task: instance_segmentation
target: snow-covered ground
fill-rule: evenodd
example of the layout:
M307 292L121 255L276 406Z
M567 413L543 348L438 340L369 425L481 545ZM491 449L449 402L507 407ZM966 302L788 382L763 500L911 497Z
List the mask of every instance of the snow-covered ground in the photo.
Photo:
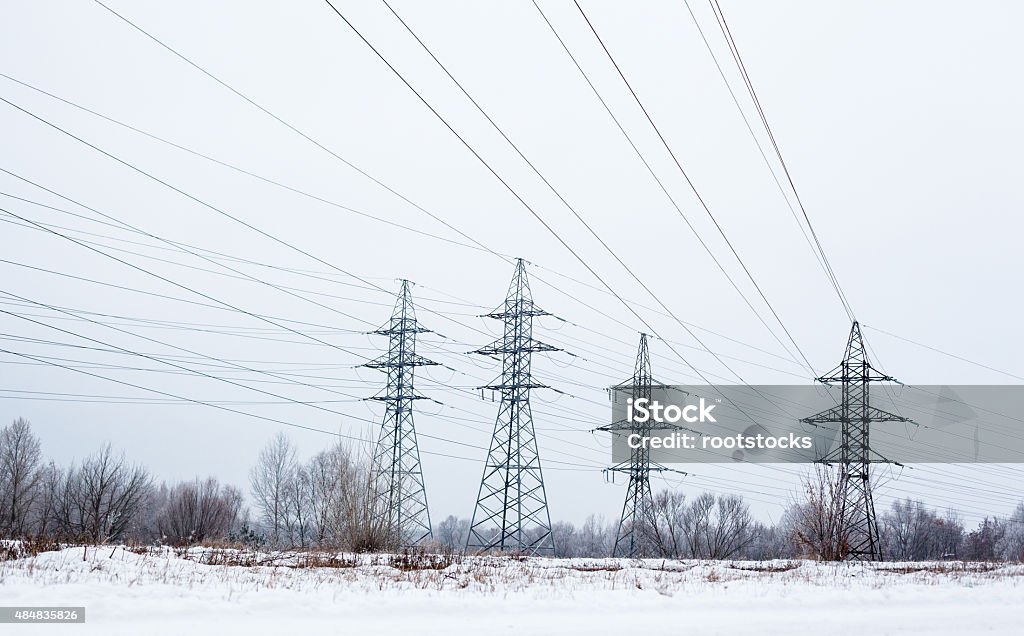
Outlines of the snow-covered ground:
M403 569L388 556L344 557L324 568L317 557L289 554L246 555L232 551L193 550L186 554L165 550L138 554L122 547L76 548L0 563L0 606L86 606L85 625L0 625L0 634L167 634L191 636L241 634L337 634L374 636L396 634L736 634L921 634L1024 633L1024 566L942 563L820 564L806 561L732 562L469 558L434 569ZM223 564L238 560L257 561L256 565Z

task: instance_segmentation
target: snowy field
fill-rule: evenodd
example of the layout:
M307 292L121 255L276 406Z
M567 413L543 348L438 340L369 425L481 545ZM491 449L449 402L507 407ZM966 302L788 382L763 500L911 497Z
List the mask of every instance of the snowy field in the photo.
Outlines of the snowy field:
M74 548L0 563L0 606L86 606L86 624L0 626L0 634L168 634L193 636L239 634L405 634L597 634L650 632L660 634L1024 634L1024 566L945 563L825 564L803 561L739 562L514 559L510 558L404 559L385 556L331 556L287 553L257 554L213 549L137 551L109 546L98 548Z

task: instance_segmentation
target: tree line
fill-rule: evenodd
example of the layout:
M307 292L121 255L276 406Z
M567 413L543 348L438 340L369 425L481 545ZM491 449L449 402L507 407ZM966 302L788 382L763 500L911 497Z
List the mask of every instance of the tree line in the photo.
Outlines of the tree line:
M131 542L172 545L229 544L271 549L309 548L354 551L397 550L400 541L385 525L375 505L373 473L368 458L339 443L301 462L294 445L280 433L261 450L249 475L249 507L242 490L211 477L159 485L149 471L106 444L77 463L62 467L44 459L40 441L23 418L0 429L0 538L35 538L67 543ZM802 490L778 522L769 525L756 520L741 495L704 493L689 498L678 489L655 492L646 520L634 533L644 556L659 558L735 559L813 558L828 561L844 559L847 541L840 516L838 471L817 465L803 479ZM1024 561L1024 502L1005 518L992 516L969 532L954 511L939 512L909 498L896 501L878 517L884 555L891 560L937 560ZM592 515L579 525L558 521L551 529L557 557L602 557L611 555L619 525ZM436 523L427 549L461 553L466 543L470 520L450 516Z

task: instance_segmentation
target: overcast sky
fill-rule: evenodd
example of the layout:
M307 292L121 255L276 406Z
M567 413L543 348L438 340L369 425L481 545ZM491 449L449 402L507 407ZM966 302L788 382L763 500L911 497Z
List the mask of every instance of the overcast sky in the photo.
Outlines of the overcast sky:
M151 389L317 429L370 438L382 412L361 399L382 388L383 375L356 366L383 352L384 339L363 334L388 319L400 277L412 279L421 322L438 333L422 337L420 353L451 366L422 371L418 389L443 404L423 402L416 418L432 518L470 515L497 406L472 389L500 373L493 361L464 354L499 335L500 324L476 317L501 303L513 270L503 255L527 258L536 303L560 317L538 319L534 335L569 352L535 356L536 376L564 393L538 390L533 403L553 518L579 521L592 511L617 516L624 486L606 484L599 467L610 461L607 438L588 432L610 417L605 387L629 377L640 323L454 136L324 2L108 2L115 10L330 151L299 135L91 1L2 2L0 73L200 153L319 198L304 196L161 143L0 76L0 97L82 139L78 140L0 101L0 167L52 192L0 171L0 310L0 348L36 358L0 353L0 417L30 419L49 456L62 463L80 459L108 441L167 481L211 474L244 487L259 448L283 430L307 457L333 442L330 436L156 394ZM850 323L723 82L684 2L581 3L722 228L814 369L807 369L719 234L571 2L544 0L541 7L692 225L771 329L762 324L706 252L598 101L531 2L397 2L392 6L575 210L665 305L729 366L712 356L633 279L481 116L382 3L338 1L337 7L566 243L666 340L652 342L656 377L664 382L695 382L691 364L715 382L804 383L839 362ZM1019 348L1024 91L1019 81L1024 7L1015 2L728 2L723 9L818 236L882 367L907 383L1014 383L1015 379L891 337L879 329L1021 376ZM934 505L958 507L970 518L1013 508L1016 468L956 471L958 489L926 487L920 473L893 474L884 496L921 496ZM794 467L699 466L681 487L745 492L761 517L777 518L795 485ZM766 140L707 3L690 2L761 144ZM321 408L302 405L172 367L165 360ZM217 253L212 262L174 249L162 239ZM148 177L82 143L86 141L146 173ZM152 355L156 360L109 351L113 346ZM32 302L73 310L98 325ZM278 377L238 370L237 364L275 373Z

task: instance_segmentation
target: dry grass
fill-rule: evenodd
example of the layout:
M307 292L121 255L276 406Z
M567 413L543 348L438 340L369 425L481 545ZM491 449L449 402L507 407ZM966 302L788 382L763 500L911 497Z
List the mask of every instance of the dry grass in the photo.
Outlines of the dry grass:
M462 556L452 553L430 553L422 549L417 550L405 550L401 553L384 555L383 563L378 563L404 572L430 570L445 570L462 561Z
M491 596L520 592L563 595L596 590L617 591L652 590L663 596L697 593L711 588L749 590L802 588L851 590L897 588L910 585L941 586L1024 585L1024 565L947 562L872 564L850 563L819 563L801 560L765 562L733 561L602 559L559 559L458 555L417 551L375 555L313 551L262 552L248 549L195 547L188 549L130 546L83 546L42 554L47 545L13 547L12 542L0 543L0 550L16 556L0 563L0 588L5 581L27 579L41 585L68 583L147 585L156 583L208 590L230 590L230 594L267 589L316 590L321 588L359 592L426 590L437 592Z
M353 556L338 554L307 553L298 556L293 567L298 569L311 568L333 568L337 569L350 568L355 568L359 563L357 559Z
M575 566L571 567L574 571L585 572L599 572L604 571L613 572L621 570L622 566L616 565L599 566L597 565L583 565L581 566Z
M726 566L732 569L750 572L775 573L786 572L800 567L801 563L797 561L787 561L782 563L774 562L768 562L764 563L754 562L741 564L733 563Z
M8 561L33 557L43 552L56 551L68 546L63 546L57 542L49 539L30 538L21 540L8 540L0 541L0 561Z
M984 562L972 562L950 561L948 562L922 563L915 563L911 564L903 563L888 565L883 564L875 566L875 570L881 572L903 574L926 573L945 574L991 572L1007 567L1003 564Z

